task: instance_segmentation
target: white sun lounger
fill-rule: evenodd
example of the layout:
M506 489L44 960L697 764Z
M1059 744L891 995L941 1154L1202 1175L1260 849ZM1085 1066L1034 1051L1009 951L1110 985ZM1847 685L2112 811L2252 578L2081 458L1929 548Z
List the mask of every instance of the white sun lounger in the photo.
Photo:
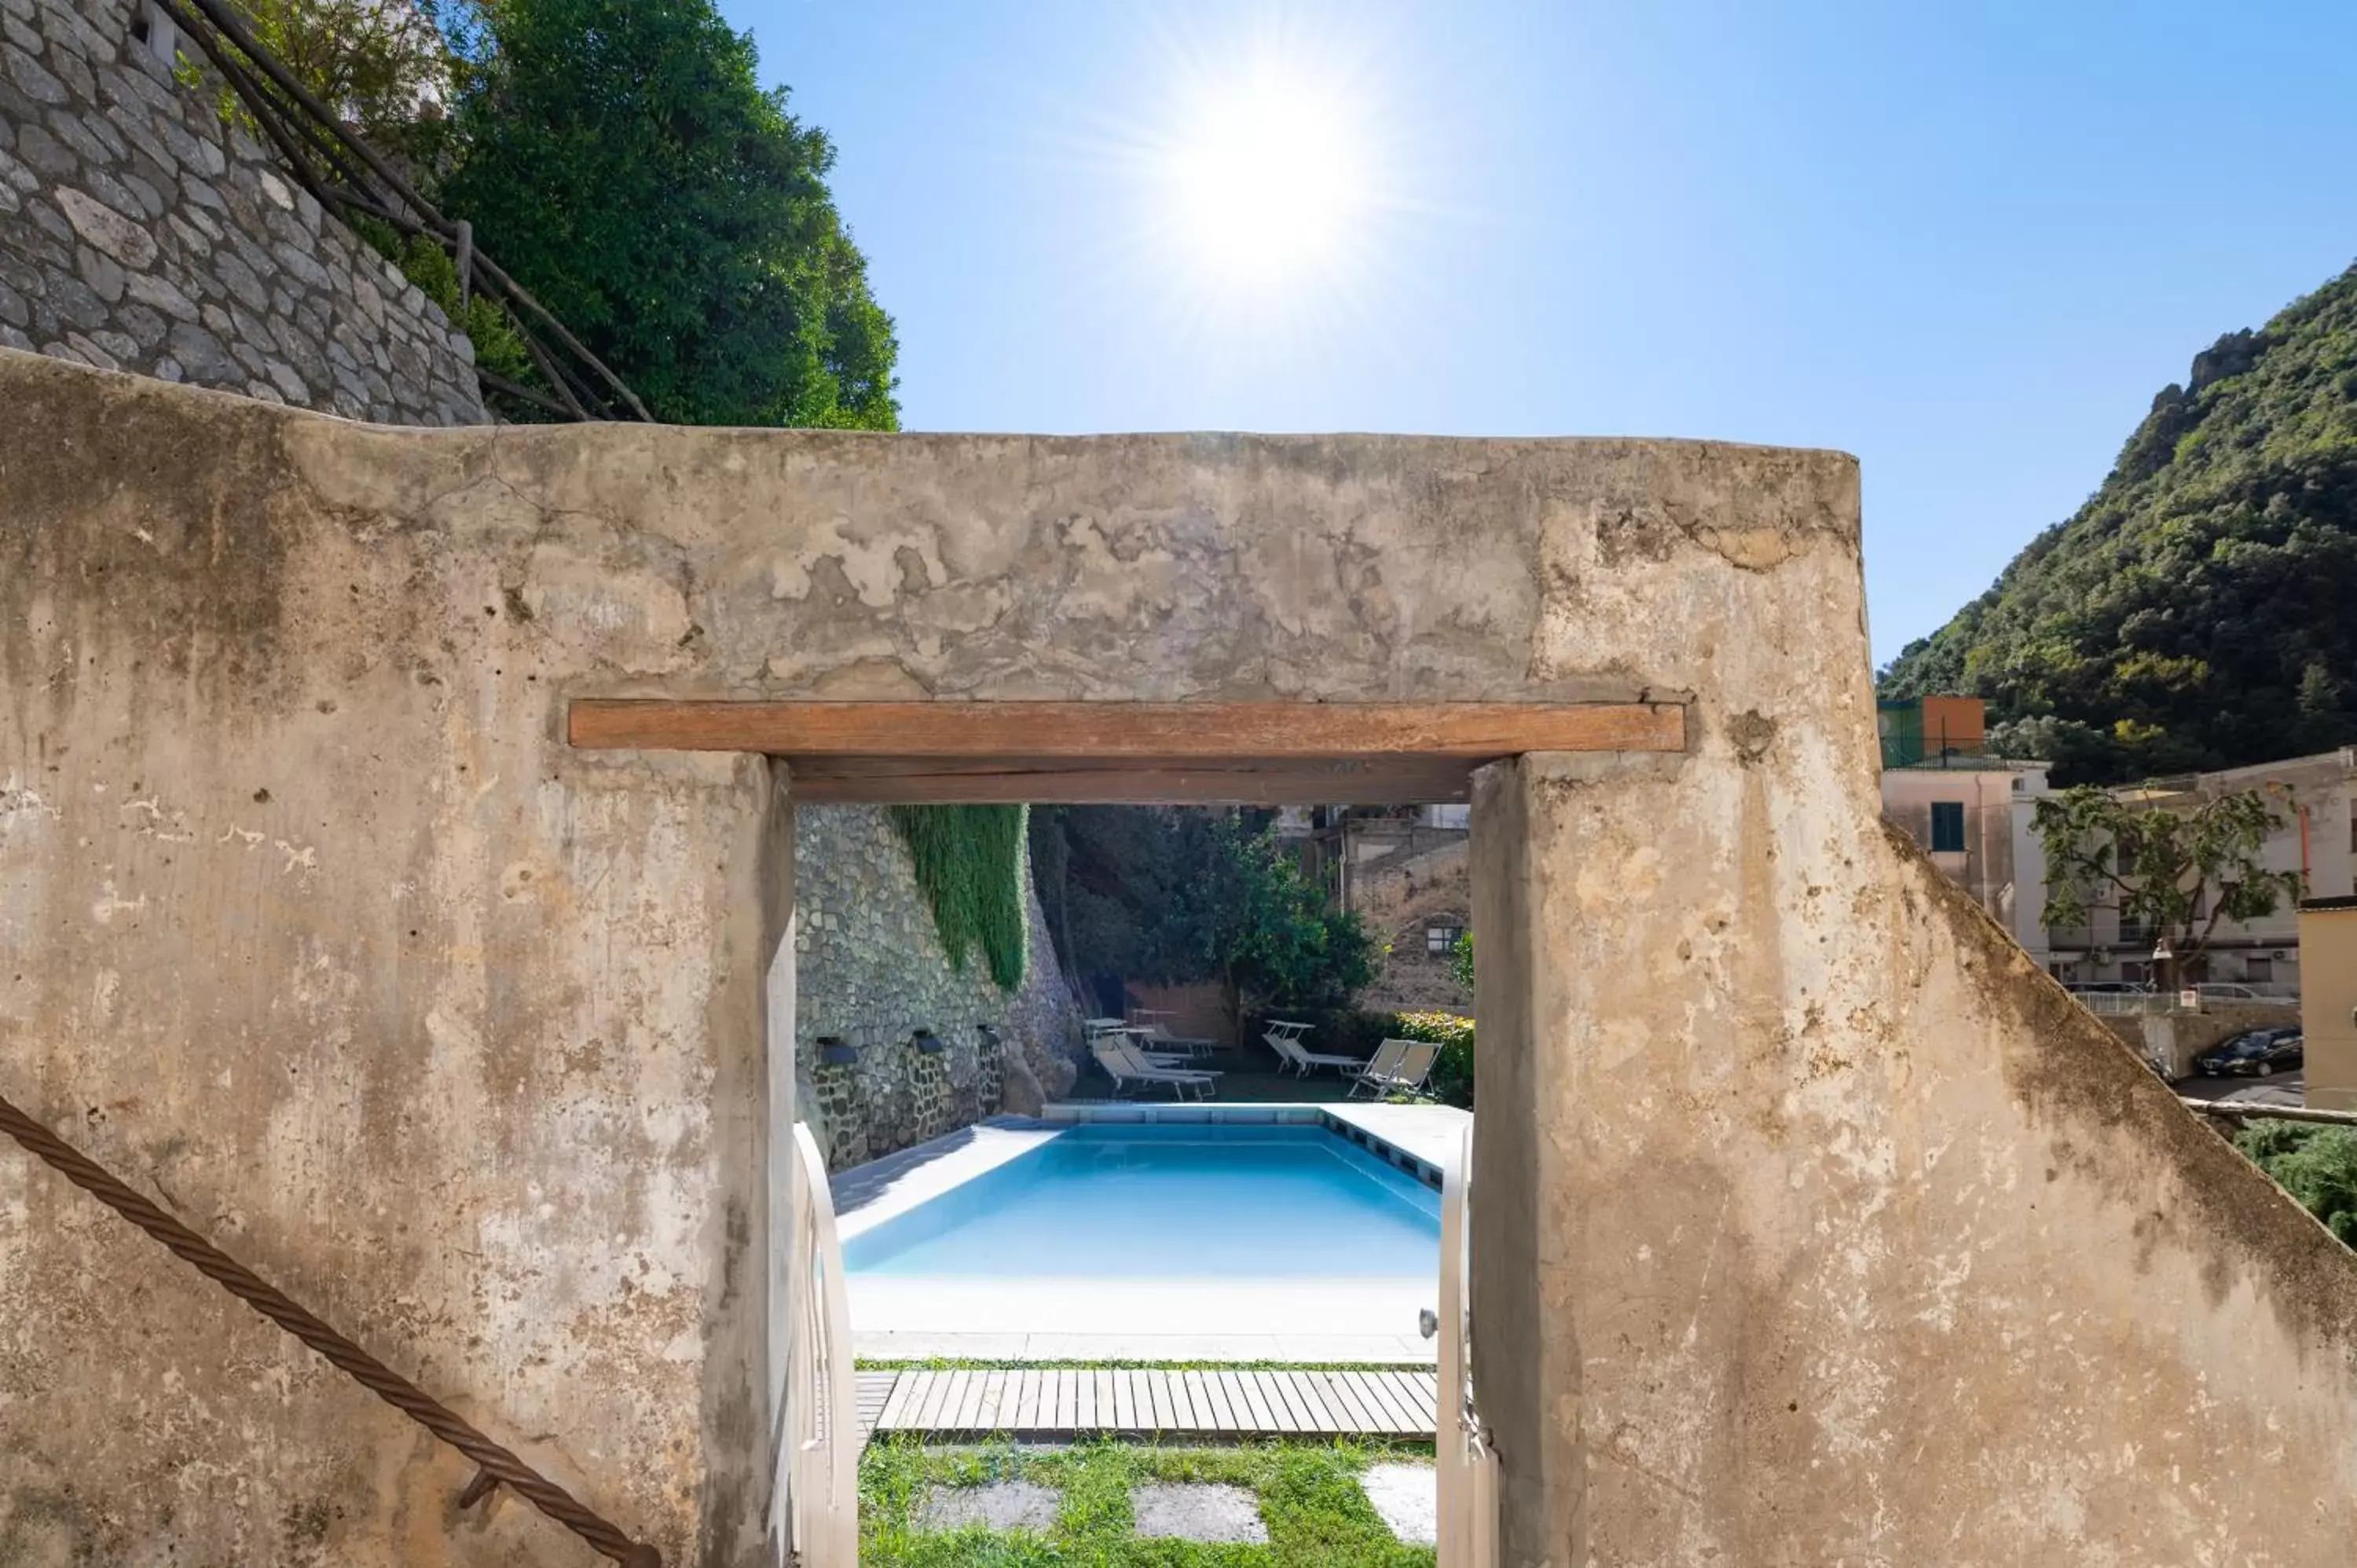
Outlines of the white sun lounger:
M1358 1099L1362 1090L1372 1099L1389 1092L1415 1092L1420 1090L1437 1061L1441 1047L1434 1042L1386 1039L1350 1088L1348 1098Z
M1289 1026L1283 1027L1273 1027L1264 1035L1264 1040L1280 1058L1280 1073L1289 1067L1305 1078L1319 1067L1332 1067L1339 1070L1355 1071L1367 1066L1366 1061L1359 1058L1312 1052L1301 1043L1298 1031L1308 1026Z
M1170 1034L1167 1026L1157 1021L1132 1026L1127 1032L1144 1049L1178 1052L1189 1057L1210 1054L1217 1048L1218 1042L1209 1037L1177 1036Z
M1162 1084L1171 1089L1174 1098L1182 1098L1190 1088L1207 1098L1220 1076L1217 1072L1157 1066L1121 1036L1109 1034L1091 1043L1097 1060L1114 1080L1116 1097L1124 1092L1126 1083Z

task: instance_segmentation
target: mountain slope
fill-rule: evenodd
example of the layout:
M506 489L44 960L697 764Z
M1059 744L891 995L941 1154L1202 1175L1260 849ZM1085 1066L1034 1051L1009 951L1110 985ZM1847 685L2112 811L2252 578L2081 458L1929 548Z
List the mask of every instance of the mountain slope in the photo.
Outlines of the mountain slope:
M2091 500L2024 549L1993 586L1936 633L1908 647L1879 681L1886 698L1953 690L1983 695L2004 727L1992 739L2016 754L2054 757L2060 781L2097 781L2263 761L2357 742L2357 266L2277 314L2262 330L2230 333L2194 360L2188 385L2165 388Z

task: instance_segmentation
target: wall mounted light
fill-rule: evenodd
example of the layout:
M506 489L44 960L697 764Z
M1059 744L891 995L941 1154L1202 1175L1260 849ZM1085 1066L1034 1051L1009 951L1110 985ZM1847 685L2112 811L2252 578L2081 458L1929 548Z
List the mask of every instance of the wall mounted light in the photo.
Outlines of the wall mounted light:
M846 1066L856 1064L857 1058L857 1049L840 1036L823 1036L817 1037L816 1042L820 1048L820 1064L829 1066Z
M947 1049L946 1042L942 1039L929 1027L918 1027L912 1036L919 1052L928 1055L940 1055Z

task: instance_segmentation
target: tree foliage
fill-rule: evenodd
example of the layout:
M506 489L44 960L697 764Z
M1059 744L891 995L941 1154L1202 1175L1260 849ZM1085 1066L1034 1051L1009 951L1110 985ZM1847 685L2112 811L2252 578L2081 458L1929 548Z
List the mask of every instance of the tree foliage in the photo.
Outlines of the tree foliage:
M2235 1144L2331 1230L2344 1244L2357 1246L2357 1129L2277 1121L2258 1121L2234 1136Z
M1910 645L1881 677L1881 694L1894 699L1954 691L1985 696L1999 726L2050 719L2057 783L2118 781L2145 775L2235 766L2336 747L2357 736L2357 266L2252 331L2230 333L2194 360L2188 383L2164 389L2094 495L2072 518L2046 531L2013 561L1994 586L1932 636Z
M1475 989L1475 962L1474 934L1469 930L1459 936L1449 950L1447 961L1451 978L1469 995Z
M416 163L430 158L438 148L451 73L451 59L439 25L439 0L231 0L257 41L320 102L380 149ZM245 114L224 85L223 114L242 121ZM262 77L266 91L278 91Z
M479 243L623 378L660 418L678 424L895 428L895 342L891 322L869 293L863 257L842 225L824 180L835 156L826 135L789 114L785 90L759 87L751 39L732 30L707 0L481 0L453 34L457 67L452 115L458 151L439 191L446 210L473 221Z
M1336 909L1276 843L1265 822L1233 813L1127 807L1040 808L1033 816L1034 865L1049 924L1068 964L1083 976L1119 977L1162 984L1217 981L1228 987L1232 1006L1246 1011L1275 1003L1308 1007L1341 1005L1373 980L1377 948L1355 915Z
M2266 869L2260 852L2285 815L2268 792L2255 789L2226 794L2185 809L2139 803L2092 786L2079 786L2038 801L2032 824L2046 858L2045 921L2051 927L2084 926L2094 903L2118 908L2122 918L2165 935L2179 964L2198 959L2222 920L2244 922L2265 918L2301 894L2300 873Z

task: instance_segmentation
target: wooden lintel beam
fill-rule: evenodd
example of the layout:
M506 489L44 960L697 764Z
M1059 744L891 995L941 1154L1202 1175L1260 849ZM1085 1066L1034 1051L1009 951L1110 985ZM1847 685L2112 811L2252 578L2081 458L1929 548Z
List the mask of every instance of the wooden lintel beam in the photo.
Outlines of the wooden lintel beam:
M1675 703L1454 703L1005 702L801 702L576 699L568 709L568 739L579 747L760 752L791 758L898 757L1103 760L1322 759L1408 757L1483 759L1534 751L1683 751L1685 709Z

